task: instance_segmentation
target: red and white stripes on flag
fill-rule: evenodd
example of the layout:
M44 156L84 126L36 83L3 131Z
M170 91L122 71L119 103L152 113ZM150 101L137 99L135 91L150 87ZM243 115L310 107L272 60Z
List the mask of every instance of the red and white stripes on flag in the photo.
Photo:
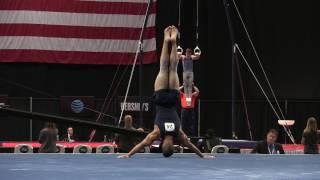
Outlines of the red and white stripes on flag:
M77 64L125 64L132 63L137 49L138 40L145 16L148 0L0 0L0 62L25 62L48 63ZM152 63L156 61L156 33L155 29L156 7L156 1L153 2L144 35L143 48L144 54L144 63Z

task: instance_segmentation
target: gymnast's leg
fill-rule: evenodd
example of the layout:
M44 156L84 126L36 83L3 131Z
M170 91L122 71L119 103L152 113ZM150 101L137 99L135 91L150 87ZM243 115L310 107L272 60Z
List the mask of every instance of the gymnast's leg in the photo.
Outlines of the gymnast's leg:
M154 86L154 91L157 91L163 89L168 89L169 82L168 84L169 76L168 70L169 66L169 48L171 32L172 27L170 26L164 30L164 38L163 45L160 58L160 69L155 81Z
M178 90L179 90L179 80L177 72L177 68L179 60L177 52L177 45L176 41L178 33L178 29L176 27L172 26L170 27L172 27L170 41L171 39L171 49L170 58L169 75L169 89Z
M194 76L193 78L194 74L193 76L194 73L191 71L185 71L187 72L183 72L183 78L184 84L183 82L184 89L184 93L188 96L186 97L191 98L192 92L192 87Z

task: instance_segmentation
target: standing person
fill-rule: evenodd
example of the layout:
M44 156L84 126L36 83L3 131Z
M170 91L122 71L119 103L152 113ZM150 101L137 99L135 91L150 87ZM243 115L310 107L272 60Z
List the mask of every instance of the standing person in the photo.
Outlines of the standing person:
M195 60L199 60L200 56L200 53L192 54L192 50L189 48L187 48L186 51L185 55L178 53L178 58L182 61L183 69L183 80L184 92L186 95L186 102L189 106L191 103L192 89L194 78L193 65L193 61Z
M276 143L278 136L278 131L274 129L270 129L267 134L266 138L267 139L259 142L258 141L256 146L253 150L252 153L265 154L284 154L284 151L282 145L278 143Z
M195 111L195 105L197 98L199 94L199 89L195 86L193 85L192 87L193 91L191 97L191 103L187 103L186 98L187 100L187 94L183 91L184 87L182 85L179 89L180 93L181 111L181 120L183 131L189 136L195 136L197 135L196 128L197 123Z
M304 153L307 154L317 154L319 153L318 142L318 137L319 131L317 127L317 120L313 117L309 117L307 121L307 124L303 132L302 137L301 144L305 145L304 146Z
M177 28L173 26L168 26L164 31L164 38L163 47L161 52L160 63L160 70L156 78L154 86L154 98L156 106L156 114L153 131L147 135L145 139L134 147L129 153L118 157L123 158L128 158L138 152L143 148L150 145L155 140L161 138L162 146L161 146L164 157L169 157L173 154L174 150L173 144L175 139L180 140L182 144L186 146L200 157L203 158L212 158L212 156L207 156L203 155L197 147L190 142L185 134L182 130L180 126L180 121L179 117L177 113L177 108L179 101L179 80L177 72L177 66L179 61L176 50L177 48L176 40L178 32ZM172 47L170 52L169 47Z
M45 128L40 131L39 140L39 142L41 145L39 149L39 153L56 153L58 150L56 146L57 137L58 131L56 127L56 124L52 122L47 122L45 126Z
M124 120L124 128L129 129L131 129L141 131L143 132L145 130L142 128L135 128L133 125L133 117L130 115L125 115Z

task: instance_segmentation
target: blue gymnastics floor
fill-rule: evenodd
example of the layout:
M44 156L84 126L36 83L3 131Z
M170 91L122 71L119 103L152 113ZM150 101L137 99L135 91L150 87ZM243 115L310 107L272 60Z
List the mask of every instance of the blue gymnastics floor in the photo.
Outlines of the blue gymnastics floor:
M106 155L108 154L0 154L0 180L7 180L17 179L28 180L52 180L56 179L65 180L78 180L82 179L89 180L111 179L120 180L127 179L150 180L177 180L181 179L190 180L227 179L291 179L320 179L320 155L255 155L251 154L247 155L239 154L218 154L215 159L202 160L193 154L176 154L170 158L163 158L161 154L139 154L129 159L118 159L116 154Z

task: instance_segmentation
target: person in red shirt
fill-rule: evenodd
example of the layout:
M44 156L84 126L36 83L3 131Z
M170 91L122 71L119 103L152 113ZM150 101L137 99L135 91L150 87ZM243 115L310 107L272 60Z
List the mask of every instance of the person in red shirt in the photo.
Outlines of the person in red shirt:
M191 136L195 136L197 135L196 130L196 124L195 112L194 110L196 101L199 94L199 89L195 86L193 84L192 88L192 92L191 97L190 99L184 91L183 92L184 86L181 86L179 89L180 93L181 111L181 121L183 130L187 135Z

